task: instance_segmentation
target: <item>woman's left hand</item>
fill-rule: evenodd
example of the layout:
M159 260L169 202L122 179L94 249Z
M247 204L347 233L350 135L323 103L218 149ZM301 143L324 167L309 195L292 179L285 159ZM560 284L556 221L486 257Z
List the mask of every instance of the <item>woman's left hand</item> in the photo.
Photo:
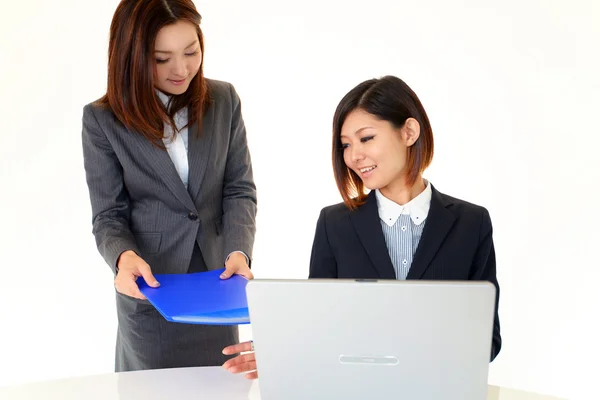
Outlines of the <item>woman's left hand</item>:
M228 360L223 364L223 368L234 374L243 373L247 379L257 379L258 377L255 354L253 350L251 340L234 345L229 346L223 349L223 354L228 355L244 353Z
M228 258L225 264L225 271L220 275L221 279L227 279L236 274L241 275L250 280L254 278L254 277L248 265L246 257L243 253L239 252L233 252Z

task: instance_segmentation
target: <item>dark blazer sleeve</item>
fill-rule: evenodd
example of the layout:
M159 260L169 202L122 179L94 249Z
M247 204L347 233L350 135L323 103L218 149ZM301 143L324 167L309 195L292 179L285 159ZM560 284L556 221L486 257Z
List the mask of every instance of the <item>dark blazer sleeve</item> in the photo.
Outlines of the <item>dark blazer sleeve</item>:
M241 111L241 104L240 99L233 86L229 84L233 107L230 140L225 169L223 187L223 229L225 240L225 246L224 253L226 257L233 251L243 251L251 261L256 229L255 221L257 210L257 197L256 188L253 178L251 158L247 142L246 131Z
M491 356L491 361L494 360L500 351L502 342L501 337L498 310L499 298L500 290L496 275L496 265L494 244L492 236L493 232L491 219L488 211L484 209L482 217L479 235L479 244L476 252L471 270L470 280L485 280L491 282L496 288L496 300Z
M86 105L83 110L82 127L82 140L84 165L91 203L93 219L93 230L98 250L112 270L116 273L117 261L121 253L127 250L132 250L139 254L134 237L129 228L129 220L130 212L128 195L124 187L122 168L112 147L96 118L93 105Z
M327 208L322 209L317 222L310 260L309 278L338 278L337 268L337 264L329 242L326 224L327 216Z

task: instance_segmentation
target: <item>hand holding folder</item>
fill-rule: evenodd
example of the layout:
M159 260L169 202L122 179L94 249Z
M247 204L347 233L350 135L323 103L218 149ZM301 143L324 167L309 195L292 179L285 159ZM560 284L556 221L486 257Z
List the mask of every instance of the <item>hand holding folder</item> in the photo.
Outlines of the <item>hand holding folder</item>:
M140 291L136 281L139 277L146 282L149 286L156 287L160 285L152 274L150 267L147 263L132 250L127 250L120 255L117 266L117 274L114 282L115 288L119 293L142 300L147 300Z
M166 320L179 323L213 325L237 325L250 323L245 289L248 280L240 275L234 275L228 279L221 279L220 275L225 269L219 269L206 272L183 274L156 274L155 278L160 282L160 286L155 288L147 285L143 279L138 279L140 291L161 314Z

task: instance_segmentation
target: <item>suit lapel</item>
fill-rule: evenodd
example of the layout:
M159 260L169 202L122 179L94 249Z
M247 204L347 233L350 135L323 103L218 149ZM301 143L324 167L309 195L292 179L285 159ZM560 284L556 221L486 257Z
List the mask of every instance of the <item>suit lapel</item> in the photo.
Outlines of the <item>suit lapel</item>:
M148 140L141 135L133 133L129 131L131 137L136 139L143 154L147 154L149 159L149 163L155 171L157 178L163 181L163 182L181 203L183 203L191 212L197 212L196 208L172 161L167 151L159 148L155 146Z
M202 119L202 132L200 136L198 133L198 125L196 122L188 128L188 150L189 170L188 187L191 198L195 200L198 196L203 179L206 172L214 134L213 130L214 124L214 106L211 105Z
M351 220L362 244L367 252L381 279L396 279L395 271L391 261L381 226L378 211L377 202L374 191L370 191L366 203L350 214Z
M456 218L456 216L450 211L447 208L451 203L432 186L432 195L429 212L425 222L425 226L410 269L408 274L407 279L420 279L424 274L449 232Z

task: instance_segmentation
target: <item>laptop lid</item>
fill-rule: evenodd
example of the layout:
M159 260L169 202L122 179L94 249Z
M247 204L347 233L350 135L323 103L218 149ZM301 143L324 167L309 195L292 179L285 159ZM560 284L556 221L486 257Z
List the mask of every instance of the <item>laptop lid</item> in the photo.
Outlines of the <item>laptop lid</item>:
M488 372L491 350L495 301L495 287L489 282L416 281L315 279L305 280L266 280L256 279L248 282L246 289L260 384L261 400L338 399L482 400L486 398Z

